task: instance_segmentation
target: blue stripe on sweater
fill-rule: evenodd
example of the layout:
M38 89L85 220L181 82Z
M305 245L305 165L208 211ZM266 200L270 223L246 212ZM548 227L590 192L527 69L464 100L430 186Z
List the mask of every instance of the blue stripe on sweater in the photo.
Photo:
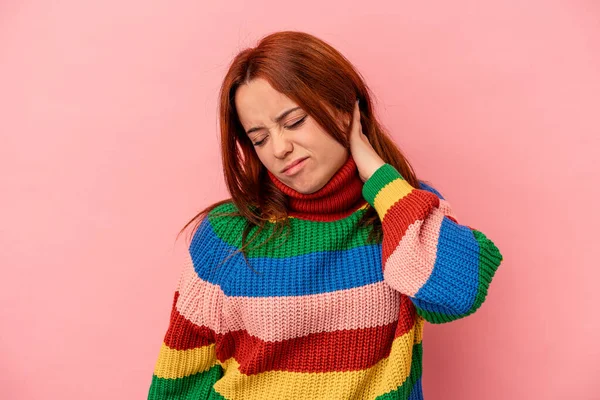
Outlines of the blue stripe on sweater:
M479 284L479 245L470 228L456 223L445 216L441 226L437 249L437 256L431 276L415 295L413 301L416 306L427 311L438 312L449 315L459 315L465 313L472 307L475 300Z
M190 253L197 273L201 279L219 285L227 296L265 297L270 296L294 296L315 294L353 288L383 281L383 273L381 267L381 244L370 244L347 250L317 252L285 258L272 258L264 257L247 259L252 269L247 266L242 254L238 253L219 267L219 262L237 249L222 240L215 233L209 222L205 219L198 228L190 245Z
M422 377L419 377L417 381L414 384L411 390L410 396L409 396L408 400L423 400L422 381Z

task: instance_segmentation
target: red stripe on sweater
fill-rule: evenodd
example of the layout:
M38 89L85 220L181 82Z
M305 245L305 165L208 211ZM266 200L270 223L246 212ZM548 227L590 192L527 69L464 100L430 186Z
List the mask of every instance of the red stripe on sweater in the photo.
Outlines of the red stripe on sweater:
M402 296L403 300L399 309L400 320L387 325L369 328L316 333L301 337L277 342L267 342L250 335L244 330L229 332L218 339L217 357L221 362L233 356L240 365L240 372L249 375L268 371L319 372L360 370L371 367L384 358L388 357L394 339L407 333L414 326L416 314L415 307L407 296Z
M340 219L348 217L366 204L367 204L366 200L360 198L357 203L353 205L349 208L342 212L338 212L320 213L322 214L308 212L288 211L288 216L297 218L302 219L307 219L312 221L321 222L329 222L336 221Z
M424 220L434 207L439 207L439 198L433 193L424 190L414 189L413 191L392 205L385 215L382 224L382 229L384 233L384 239L382 243L382 266L384 270L388 258L393 252L403 237L409 226L418 220Z
M208 327L196 325L181 315L175 306L180 293L175 292L170 323L164 341L171 349L186 350L201 347L217 342L216 350L218 359L222 362L233 356L240 365L240 372L249 375L269 371L321 372L358 370L371 367L384 358L388 356L394 339L407 333L415 325L416 309L408 297L403 294L398 312L399 320L383 326L358 329L316 333L297 338L276 342L264 341L249 334L244 330L233 331L225 334L216 334Z
M193 323L180 314L176 307L177 300L180 292L176 291L174 297L169 326L164 339L165 344L172 349L181 350L186 350L200 347L215 343L215 334L213 330L205 326L200 326Z

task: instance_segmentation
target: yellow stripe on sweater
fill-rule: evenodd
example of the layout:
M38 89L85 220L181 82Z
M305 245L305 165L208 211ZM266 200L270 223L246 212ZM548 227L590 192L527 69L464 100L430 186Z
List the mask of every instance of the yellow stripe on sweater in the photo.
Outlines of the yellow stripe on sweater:
M414 327L405 334L397 338L393 342L390 355L368 369L355 371L310 373L300 372L272 371L251 375L242 374L239 370L239 365L233 357L228 359L222 363L225 373L223 377L215 383L214 389L226 398L238 398L248 400L262 400L266 398L279 398L286 399L297 398L301 394L303 398L330 400L334 393L337 398L352 398L371 399L396 389L406 380L410 372L413 346L422 341L423 318L417 315Z
M403 179L397 178L385 185L377 194L374 199L374 207L382 220L390 208L397 202L413 191L415 188L410 183Z
M154 375L160 378L172 379L181 378L201 372L206 371L216 364L215 343L194 349L184 350L178 350L170 348L163 341L159 354L157 362L155 366Z

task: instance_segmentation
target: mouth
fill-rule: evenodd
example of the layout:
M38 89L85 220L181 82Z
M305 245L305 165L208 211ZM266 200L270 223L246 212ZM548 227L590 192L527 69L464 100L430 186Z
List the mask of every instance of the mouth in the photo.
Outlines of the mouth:
M291 176L294 175L301 170L305 163L308 158L309 157L305 157L295 162L290 166L283 170L282 173L287 176Z

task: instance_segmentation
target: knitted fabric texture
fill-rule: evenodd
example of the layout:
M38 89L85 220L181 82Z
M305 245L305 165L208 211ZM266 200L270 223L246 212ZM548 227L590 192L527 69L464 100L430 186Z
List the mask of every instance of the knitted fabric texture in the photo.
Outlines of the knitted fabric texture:
M445 323L471 315L484 302L492 279L503 258L495 244L480 231L458 223L449 204L437 190L421 181L419 189L411 186L392 165L384 164L363 185L351 156L322 189L310 195L298 193L269 174L270 178L289 198L290 236L285 240L280 237L248 253L249 268L240 252L221 263L232 252L241 247L244 218L216 215L236 210L232 202L224 203L206 216L194 234L173 301L170 322L158 356L148 394L148 399L324 399L423 399L422 385L423 333L424 322ZM359 219L371 206L375 209L382 223L383 239L377 243L367 243L368 228L358 226ZM273 225L259 234L258 242L269 236Z

